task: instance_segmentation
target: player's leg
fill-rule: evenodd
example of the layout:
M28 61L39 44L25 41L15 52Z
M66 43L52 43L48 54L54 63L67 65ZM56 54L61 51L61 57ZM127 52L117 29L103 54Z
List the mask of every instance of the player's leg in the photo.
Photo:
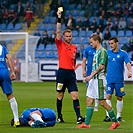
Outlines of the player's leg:
M105 108L108 112L109 116L111 119L113 123L112 124L110 128L109 129L111 130L116 129L119 125L120 127L120 123L117 118L112 107L105 101L107 100L99 100L99 104Z
M64 94L66 87L64 84L65 84L65 75L66 71L64 69L60 69L57 71L56 84L57 98L56 102L56 106L58 115L57 122L62 123L64 122L62 115L62 101L64 97Z
M120 124L117 119L113 109L106 101L106 93L104 89L106 85L106 84L105 80L99 79L98 80L98 91L99 93L98 94L99 104L107 110L110 118L111 118L112 122L113 122L110 128L108 128L112 130L115 129L119 126L120 126Z
M96 97L95 98L95 93L94 88L96 83L94 79L92 79L91 81L90 79L89 85L87 89L86 96L87 96L86 101L86 106L87 104L86 109L85 120L86 121L79 126L76 126L76 128L90 128L90 124L92 116L94 111L94 107L93 106L94 100Z
M47 123L46 123L43 121L41 112L38 110L35 111L30 113L30 117L34 120L30 125L32 126L30 127L37 128L46 127Z
M106 101L112 108L111 98L112 100L112 95L114 91L115 86L114 85L113 83L107 83L106 90ZM111 120L110 118L107 110L105 110L106 112L106 116L103 121L108 122L112 121Z
M78 94L78 90L76 78L76 75L74 71L69 71L67 77L68 75L68 84L67 85L68 91L70 94L72 98L73 102L73 106L77 119L77 124L81 124L84 120L85 119L81 116L80 111L80 104Z
M57 111L58 115L57 122L62 123L64 122L62 115L62 101L64 96L64 92L57 92L58 94L57 95L57 99L56 103Z
M3 69L1 75L2 73L1 78L4 78L0 80L3 80L1 84L1 88L2 88L4 95L5 93L10 104L12 112L13 112L14 120L14 127L18 127L20 125L18 115L18 105L16 100L13 94L12 83L10 77L10 75L8 69Z
M124 85L124 84L122 81L121 83L117 83L115 84L116 92L117 101L116 104L117 113L117 117L120 122L124 122L126 120L122 120L121 113L122 115L123 103L123 96L125 96Z
M14 119L14 125L12 126L17 127L20 125L20 124L18 116L18 105L16 100L12 93L10 94L6 94L8 100L10 104L11 109L13 113Z
M99 105L98 99L95 99L94 111L98 111L98 103Z

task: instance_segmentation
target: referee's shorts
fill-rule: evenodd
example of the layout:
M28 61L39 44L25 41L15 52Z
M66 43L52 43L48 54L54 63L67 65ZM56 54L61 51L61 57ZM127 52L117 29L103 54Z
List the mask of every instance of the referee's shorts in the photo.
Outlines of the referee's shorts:
M73 70L71 70L59 68L57 72L56 84L56 88L57 92L65 92L66 88L67 88L69 93L73 91L78 91L77 83L75 71Z

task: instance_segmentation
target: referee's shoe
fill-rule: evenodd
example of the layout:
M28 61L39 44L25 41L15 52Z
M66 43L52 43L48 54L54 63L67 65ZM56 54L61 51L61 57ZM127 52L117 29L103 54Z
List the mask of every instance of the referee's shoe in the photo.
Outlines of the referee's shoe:
M77 124L82 124L82 122L85 122L85 118L84 118L81 116L80 115L77 119Z

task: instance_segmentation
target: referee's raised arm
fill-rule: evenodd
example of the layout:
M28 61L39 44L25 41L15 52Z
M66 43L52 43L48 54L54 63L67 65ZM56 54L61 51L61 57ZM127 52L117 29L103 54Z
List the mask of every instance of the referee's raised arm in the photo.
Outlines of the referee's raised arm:
M56 39L60 40L61 38L61 11L59 9L57 12L57 19L56 32Z

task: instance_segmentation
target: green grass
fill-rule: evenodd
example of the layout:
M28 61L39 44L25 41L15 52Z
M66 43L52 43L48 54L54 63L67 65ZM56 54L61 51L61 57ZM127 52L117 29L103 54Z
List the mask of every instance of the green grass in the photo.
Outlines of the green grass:
M91 128L89 129L77 129L74 127L78 124L76 124L76 118L75 114L73 110L73 106L72 101L70 96L66 91L65 96L63 102L63 109L62 111L65 122L66 123L60 124L57 123L54 127L43 128L39 129L33 129L29 127L26 127L14 128L10 126L10 121L13 117L12 112L10 108L9 102L7 100L5 94L4 96L1 90L0 95L0 133L37 133L35 132L42 133L69 133L67 132L76 133L113 133L111 132L120 133L128 133L133 132L133 127L132 118L133 120L132 111L132 99L133 95L132 93L133 85L129 84L125 85L126 94L127 94L124 98L124 106L122 116L123 118L126 122L121 123L121 126L116 130L112 131L108 130L111 124L110 122L108 123L103 122L103 118L105 117L105 112L103 108L99 106L99 110L98 112L94 112L93 117L91 123ZM47 82L33 83L13 82L14 94L17 100L19 108L19 116L23 110L27 108L34 107L49 107L55 110L56 112L56 98L57 94L55 90L55 82ZM86 92L85 83L78 83L79 89L79 94L81 109L81 113L84 117L85 114L86 106L86 95L85 97ZM116 101L115 97L113 97L113 101L112 103L115 110Z

